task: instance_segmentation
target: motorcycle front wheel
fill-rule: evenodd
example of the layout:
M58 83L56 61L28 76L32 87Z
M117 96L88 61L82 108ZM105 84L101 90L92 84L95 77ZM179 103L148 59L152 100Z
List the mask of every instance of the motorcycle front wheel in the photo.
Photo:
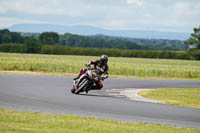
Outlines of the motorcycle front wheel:
M71 90L71 93L75 93L75 89L73 87Z
M83 90L88 83L88 80L87 79L83 79L78 85L76 90L74 92L75 94L79 94L81 92L85 90Z

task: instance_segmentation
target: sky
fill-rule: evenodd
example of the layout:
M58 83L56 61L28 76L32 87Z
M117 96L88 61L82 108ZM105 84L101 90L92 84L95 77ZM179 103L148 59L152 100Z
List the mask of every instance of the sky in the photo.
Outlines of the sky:
M0 0L0 28L6 28L11 26L11 25L24 23L39 24L47 24L70 25L84 25L93 26L106 29L119 30L138 30L159 31L163 31L182 32L191 33L195 27L200 27L200 0Z

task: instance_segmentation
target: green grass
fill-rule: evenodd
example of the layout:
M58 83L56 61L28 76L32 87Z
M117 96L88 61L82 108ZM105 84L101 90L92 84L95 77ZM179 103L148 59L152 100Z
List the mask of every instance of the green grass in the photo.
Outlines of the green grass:
M136 123L120 122L109 120L104 119L104 120L93 118L87 118L70 115L56 115L46 114L36 113L26 112L16 111L0 110L0 132L3 133L200 133L200 130L194 129L179 128L160 125L155 125Z
M200 61L182 60L177 60L157 59L153 59L131 58L109 57L110 74L116 77L127 77L150 78L156 78L179 79L193 79L200 80ZM24 54L4 53L0 53L0 71L16 71L39 72L48 73L73 74L77 74L84 66L89 60L98 59L100 57L88 56L81 56L59 55L51 55L29 54Z
M150 90L139 92L140 95L146 97L157 100L162 101L166 104L174 105L179 106L191 107L196 108L200 108L200 88L181 88L177 89L175 88L172 88L168 89L162 89Z

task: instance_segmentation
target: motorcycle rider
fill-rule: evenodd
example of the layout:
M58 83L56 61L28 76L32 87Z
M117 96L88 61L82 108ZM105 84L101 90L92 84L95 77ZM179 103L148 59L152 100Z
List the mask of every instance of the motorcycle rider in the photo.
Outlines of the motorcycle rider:
M100 75L104 74L104 76L99 79L96 83L97 84L90 89L95 90L100 90L103 86L102 81L101 83L101 79L103 82L103 80L108 78L108 72L109 68L107 63L108 61L108 56L106 55L102 55L100 58L100 60L96 60L90 61L87 63L87 65L88 68L84 68L82 69L81 70L79 74L73 79L75 80L79 79L81 75L85 73L88 69L89 68L89 70L91 67L91 65L95 65L94 66L95 71L96 69L100 69L104 71L98 74L100 74Z

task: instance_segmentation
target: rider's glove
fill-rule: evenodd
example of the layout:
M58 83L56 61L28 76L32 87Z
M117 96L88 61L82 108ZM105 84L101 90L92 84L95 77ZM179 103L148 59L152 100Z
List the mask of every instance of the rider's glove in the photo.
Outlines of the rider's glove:
M105 72L104 75L104 77L102 78L107 79L108 77L108 72Z
M103 81L104 79L104 77L96 77L95 80L98 81Z
M99 77L95 77L95 80L98 81L99 81Z
M85 65L90 71L92 69L90 65L89 64L85 64Z

